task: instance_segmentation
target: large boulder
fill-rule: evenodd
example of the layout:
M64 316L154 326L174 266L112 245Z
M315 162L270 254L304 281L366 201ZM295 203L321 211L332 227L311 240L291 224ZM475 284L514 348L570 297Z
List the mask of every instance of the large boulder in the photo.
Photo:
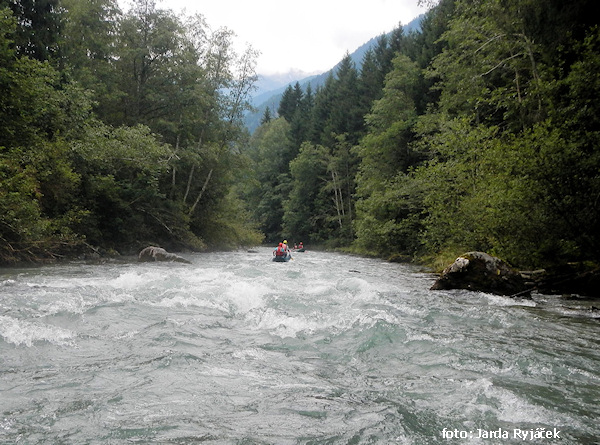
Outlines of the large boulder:
M528 288L521 274L502 260L483 252L469 252L458 257L455 262L446 268L430 289L435 290L462 289L491 293L498 295L513 296L527 296Z
M191 262L184 258L172 253L167 252L165 249L158 247L152 246L144 248L139 254L138 261L141 262L166 261L188 263L186 264L191 264Z

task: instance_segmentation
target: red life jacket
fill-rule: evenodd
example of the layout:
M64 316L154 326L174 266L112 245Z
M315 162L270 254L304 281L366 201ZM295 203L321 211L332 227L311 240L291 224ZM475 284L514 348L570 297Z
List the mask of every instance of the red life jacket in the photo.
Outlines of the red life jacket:
M276 250L276 256L285 256L286 252L285 253L285 248L281 246L278 246Z

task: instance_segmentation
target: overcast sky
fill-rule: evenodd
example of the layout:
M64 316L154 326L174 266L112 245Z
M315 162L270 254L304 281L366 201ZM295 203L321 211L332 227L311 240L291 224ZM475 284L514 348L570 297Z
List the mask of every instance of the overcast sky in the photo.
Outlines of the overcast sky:
M241 49L249 44L261 53L257 66L257 73L262 74L282 73L295 69L310 73L327 71L343 58L346 51L351 53L371 38L392 30L400 23L404 25L426 10L417 5L418 0L303 0L296 2L282 0L157 0L157 7L181 12L185 8L188 14L201 13L212 28L227 27L237 34L236 40ZM122 0L121 4L128 4L127 0Z

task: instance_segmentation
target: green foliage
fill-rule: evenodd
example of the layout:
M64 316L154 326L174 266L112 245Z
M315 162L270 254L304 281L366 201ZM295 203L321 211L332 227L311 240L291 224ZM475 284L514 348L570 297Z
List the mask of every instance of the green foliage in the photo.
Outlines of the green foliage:
M61 6L59 0L15 0L7 2L19 24L24 24L15 29L14 43L18 54L40 61L53 61L57 62L60 56L60 45L59 47L61 28Z
M290 122L292 121L297 110L300 106L301 101L303 96L303 93L298 82L294 87L288 85L284 92L277 111L278 115L283 118Z
M13 245L29 238L38 238L44 235L46 228L46 222L42 221L40 207L38 201L38 185L32 172L28 169L23 169L6 155L4 147L2 147L2 156L0 160L0 227L1 239L4 249L14 250Z
M598 27L591 27L583 11L592 6L588 0L580 0L570 9L552 0L548 6L540 0L481 0L442 1L425 17L422 34L405 36L400 28L389 40L382 37L374 49L366 54L359 77L348 58L316 93L312 112L300 122L291 120L294 129L311 120L309 133L291 132L288 138L294 145L307 140L290 164L290 192L273 205L284 206L284 232L315 240L353 240L353 249L388 256L395 254L433 258L479 249L501 256L516 265L531 267L584 258L597 259L599 224L599 111L598 100L600 59ZM540 24L553 23L562 34L552 35ZM353 231L340 230L350 219Z
M382 182L376 190L372 190L367 199L359 199L356 204L356 218L354 223L356 238L354 246L358 251L378 254L387 257L397 254L412 256L422 252L421 240L419 236L422 229L422 221L421 212L423 208L423 191L420 183L400 172L396 177Z
M412 91L418 80L419 73L414 63L404 56L400 56L394 60L395 69L388 74L385 86L383 90L383 98L374 102L371 113L365 118L371 130L363 139L358 150L362 158L361 175L365 180L367 176L375 181L393 177L399 171L406 171L408 167L414 163L413 156L408 146L412 136L411 129L416 119L415 103L412 97Z
M283 214L283 204L287 198L290 183L289 170L289 164L293 157L292 147L287 137L289 133L290 125L284 118L278 118L260 127L251 139L253 168L256 182L254 188L249 194L250 207L260 229L265 234L267 241L273 241L281 237Z
M330 156L326 147L318 146L305 142L300 149L299 155L290 164L290 171L293 179L291 192L284 204L283 233L292 235L296 238L310 240L311 242L327 240L332 235L328 217L329 197L323 187L327 183L328 175L327 160Z
M481 218L485 218L488 211L494 211L489 202L488 190L482 189L488 166L484 158L493 145L497 135L495 129L482 126L472 128L467 120L456 119L440 122L440 129L432 135L420 141L435 153L433 159L417 169L413 175L423 188L423 205L426 210L426 217L424 223L426 229L423 234L423 241L429 251L442 250L446 245L470 246L473 250L489 250L488 232L481 223Z
M0 183L0 261L35 260L72 253L89 244L127 252L149 243L192 248L261 241L241 201L232 191L235 175L243 170L240 152L235 147L244 137L240 123L255 76L253 72L256 52L249 48L240 56L232 48L231 31L225 29L212 33L201 17L183 18L156 8L153 1L137 0L129 13L123 15L114 0L65 0L58 9L56 2L10 1L11 8L0 8Z
M149 177L151 181L156 182L161 174L168 169L168 161L173 155L171 148L164 144L160 143L148 127L142 125L114 128L98 122L91 122L86 126L84 136L73 144L74 153L86 164L84 168L96 172L104 172L124 181L134 181L141 176Z
M434 258L476 249L496 254L517 265L541 266L557 261L598 259L600 224L600 104L600 36L594 0L481 0L442 0L426 15L421 32L406 35L401 27L379 41L364 57L360 73L348 55L318 91L287 88L276 118L266 113L261 126L250 139L240 124L253 86L256 52L250 47L240 55L234 51L232 30L211 31L201 16L184 17L157 7L153 0L136 0L124 15L115 0L68 0L16 1L0 3L0 261L57 257L87 244L126 251L151 243L178 248L229 248L262 241L261 231L269 242L284 238L353 246L357 250L388 256L396 254Z
M387 75L382 98L374 102L371 112L366 118L370 130L356 149L361 160L357 180L357 215L355 221L357 244L361 249L388 255L391 251L406 254L414 254L419 244L414 232L419 222L419 215L410 212L419 207L405 187L413 188L404 175L410 166L414 164L417 156L409 145L412 139L412 128L416 120L415 104L412 95L419 78L419 71L413 62L405 56L398 56L393 62L394 69Z
M200 237L213 249L235 250L241 246L252 246L261 244L265 236L260 232L256 226L246 223L251 218L250 213L246 208L245 203L240 200L236 193L232 192L218 201L216 211L212 212L202 212L202 219L197 232Z
M318 133L318 139L314 142L319 142L323 145L332 147L335 143L336 135L345 134L351 144L355 144L362 134L364 127L364 115L367 110L361 107L359 80L359 76L353 61L347 54L340 64L335 77L330 78L321 91L317 93L315 100L315 128Z
M423 223L422 241L430 252L441 251L453 246L460 246L465 249L489 251L521 266L537 266L551 262L572 260L581 257L593 257L594 238L590 229L598 226L598 208L590 197L598 194L598 176L588 169L592 165L598 166L597 159L586 159L579 146L567 140L549 120L521 134L501 137L497 128L473 127L465 120L452 120L445 123L440 132L422 142L438 151L434 159L418 168L412 176L422 185L423 203L427 216Z
M62 0L61 3L64 8L63 19L62 52L69 65L68 70L70 75L95 98L95 108L99 115L105 118L108 113L107 105L117 100L118 79L113 65L115 48L118 46L117 42L119 18L121 13L116 0Z
M162 206L156 206L164 197L159 188L159 176L168 169L167 162L172 153L168 146L159 143L146 126L112 128L99 122L91 122L86 128L82 139L74 142L72 146L74 164L83 177L79 202L81 206L90 210L78 229L93 244L118 248L123 245L150 238L154 232L162 233L164 224L158 222ZM132 234L131 227L136 227L136 233Z
M269 107L266 108L260 123L262 125L269 123L272 119L272 117L271 112Z
M576 52L572 46L569 51L570 64L564 59L558 64L566 75L543 64L543 54L551 50L534 43L533 34L538 30L527 28L540 2L521 3L488 1L478 4L459 2L458 13L445 37L450 45L433 63L436 75L441 79L440 113L431 113L420 127L419 149L430 154L432 160L418 168L413 176L428 187L424 188L425 226L421 238L429 251L441 251L453 246L484 250L497 254L518 265L537 266L559 261L596 257L598 210L594 196L598 196L597 117L598 106L586 98L595 97L597 89L597 30L592 30ZM585 88L582 75L583 65L586 77Z

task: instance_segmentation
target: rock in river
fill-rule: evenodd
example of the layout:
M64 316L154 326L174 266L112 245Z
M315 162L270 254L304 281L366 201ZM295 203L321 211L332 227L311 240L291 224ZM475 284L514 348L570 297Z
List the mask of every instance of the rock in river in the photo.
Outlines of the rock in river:
M519 272L500 259L483 252L469 252L458 257L455 262L446 268L431 288L431 290L464 289L509 296L523 295L527 293L527 287L523 278Z
M165 249L158 247L150 246L143 249L139 254L138 261L141 262L164 261L170 261L181 262L191 264L191 262L184 258L172 253L167 252Z

